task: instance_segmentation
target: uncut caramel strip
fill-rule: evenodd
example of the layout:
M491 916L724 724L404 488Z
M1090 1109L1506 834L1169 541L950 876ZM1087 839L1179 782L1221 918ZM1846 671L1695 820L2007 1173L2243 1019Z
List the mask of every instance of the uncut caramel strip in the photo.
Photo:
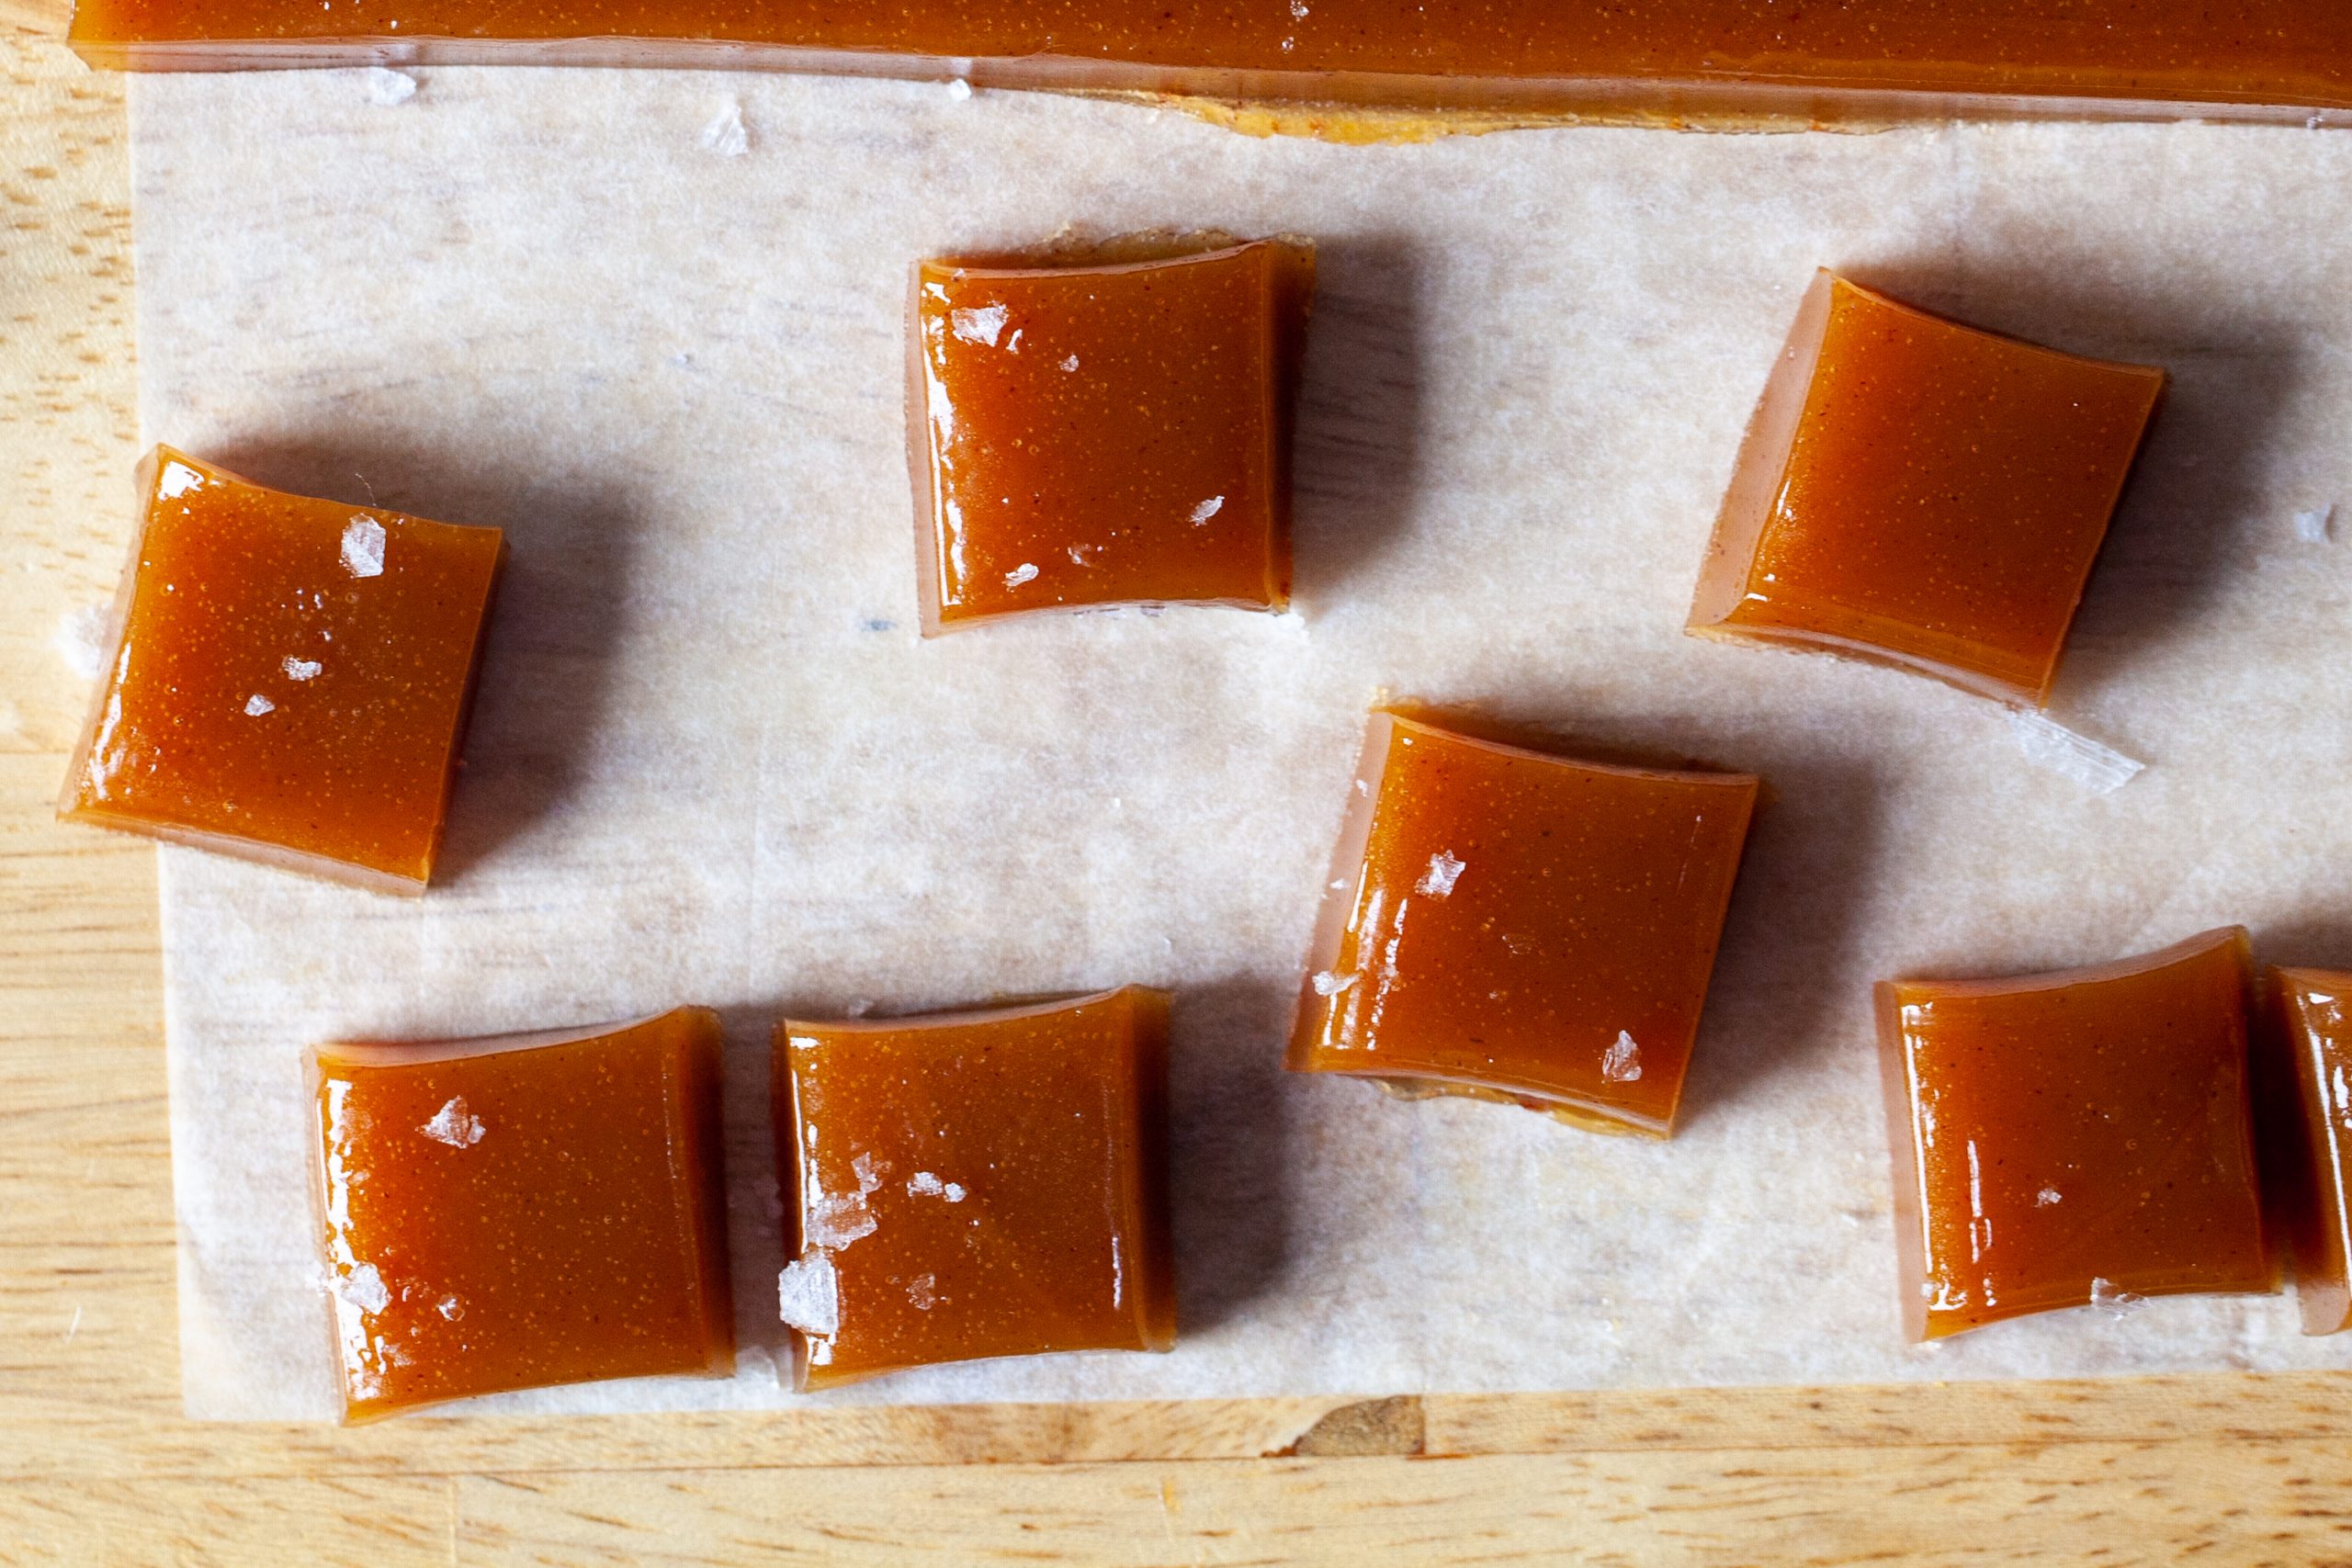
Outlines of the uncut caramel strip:
M1046 5L937 0L912 6L841 6L825 0L82 0L71 29L74 45L92 65L137 70L215 70L345 64L514 63L729 67L967 79L978 85L1170 94L1238 101L1304 102L1667 122L1867 124L1948 117L2268 118L2352 124L2352 8L2335 0L2075 0L2059 17L2048 0L1864 0L1803 7L1724 0L1433 0L1409 7L1375 0L1095 0Z

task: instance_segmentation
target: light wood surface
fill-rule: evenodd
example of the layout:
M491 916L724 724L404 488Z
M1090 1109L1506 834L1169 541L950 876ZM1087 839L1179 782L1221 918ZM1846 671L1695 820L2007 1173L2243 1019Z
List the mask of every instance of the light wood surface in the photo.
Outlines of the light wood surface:
M2352 1376L2215 1376L2101 1382L1433 1397L1352 1404L1312 1399L553 1420L406 1419L364 1428L193 1425L180 1416L153 854L137 841L56 827L50 810L85 694L53 642L62 619L108 596L122 547L136 435L127 153L121 83L85 73L60 46L55 0L0 0L0 1562L208 1563L1267 1562L2352 1562Z

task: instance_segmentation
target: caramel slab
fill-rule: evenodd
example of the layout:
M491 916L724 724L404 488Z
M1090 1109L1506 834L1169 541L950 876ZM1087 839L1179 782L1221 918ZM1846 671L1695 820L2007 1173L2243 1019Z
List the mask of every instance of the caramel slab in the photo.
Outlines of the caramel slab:
M2260 1210L2248 1089L2248 943L2242 929L2224 928L2150 954L2074 970L2002 979L1891 981L1876 988L1880 1049L1890 1135L1905 1322L1913 1338L1928 1339L2030 1314L2173 1293L2267 1292L2275 1281Z
M1748 430L1701 574L1688 628L1708 637L1838 653L1928 674L1981 695L2035 708L2045 704L2070 625L2165 377L2160 369L2079 358L1941 320L1825 272L1816 276Z
M2034 115L2256 117L2291 121L2352 106L2352 15L2333 0L2075 0L2057 15L2048 0L1846 0L1837 5L1759 5L1745 0L1436 0L1425 3L1104 0L1084 6L924 3L894 6L831 6L815 0L391 0L330 6L312 0L79 0L71 39L92 64L145 69L209 69L340 63L709 64L922 76L966 75L977 85L1187 94L1226 98L1514 111L1670 123L1878 123L1899 118Z
M443 1401L518 1389L653 1374L728 1376L734 1363L719 1126L719 1023L707 1009L682 1009L633 1025L563 1033L424 1043L321 1045L311 1056L322 1239L348 1419L359 1422Z
M141 468L142 520L119 595L107 662L60 801L60 817L216 851L384 891L421 893L434 868L489 610L505 552L501 533L273 491L164 446Z
M981 620L1042 610L1184 602L1275 611L1287 604L1290 578L1290 419L1313 263L1311 249L1288 242L1261 242L1159 259L1095 265L974 266L926 262L915 271L910 314L909 417L922 621L927 635Z
M1165 1183L1166 995L1130 987L1069 1001L880 1021L780 1023L775 1033L774 1075L779 1167L799 1190L788 1219L781 1313L798 1343L801 1385L816 1389L933 1363L1081 1349L1169 1350L1175 1341L1175 1319Z
M1422 719L1383 710L1374 714L1333 866L1287 1062L1292 1070L1342 1073L1518 1101L1599 1130L1667 1136L1679 1103L1712 967L1759 783L1754 776L1600 766L1447 730Z
M2323 1336L2352 1327L2352 973L2306 968L2269 968L2263 975L2262 1046L2268 1082L2264 1158L2278 1201L2273 1212L2293 1265L2304 1333Z

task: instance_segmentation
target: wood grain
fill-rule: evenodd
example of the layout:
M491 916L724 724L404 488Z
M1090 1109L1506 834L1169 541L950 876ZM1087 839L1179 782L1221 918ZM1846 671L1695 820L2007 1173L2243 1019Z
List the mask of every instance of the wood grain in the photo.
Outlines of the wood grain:
M55 826L49 807L82 713L84 688L52 645L61 621L108 594L129 525L127 477L136 454L127 163L120 82L86 73L53 41L65 10L50 0L0 0L0 1562L143 1563L769 1562L1779 1562L2352 1563L2352 1376L2215 1376L2100 1382L1437 1397L1358 1403L1308 1399L549 1420L412 1419L365 1428L193 1425L179 1416L153 862L142 844Z

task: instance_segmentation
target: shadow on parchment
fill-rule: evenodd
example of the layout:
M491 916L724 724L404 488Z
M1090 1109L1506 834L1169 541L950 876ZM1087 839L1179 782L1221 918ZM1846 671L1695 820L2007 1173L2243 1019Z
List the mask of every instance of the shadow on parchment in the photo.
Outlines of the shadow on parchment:
M1603 714L1565 705L1415 707L1450 727L1584 761L1628 766L1754 773L1764 781L1724 928L1678 1122L1680 1129L1735 1106L1765 1081L1829 1047L1839 1018L1860 1008L1850 976L1855 933L1880 867L1885 782L1867 761L1832 752L1815 737L1765 721L1729 727L1690 719Z
M384 442L362 445L324 437L261 441L209 454L233 472L274 489L405 512L427 519L503 529L509 554L495 601L435 880L436 888L458 884L503 847L562 809L607 719L627 581L639 531L639 510L607 475L548 476L497 465L469 465L464 456Z
M1853 269L1854 280L1951 319L2069 353L2161 367L2172 376L2129 479L2072 629L2052 700L2058 709L2074 708L2155 648L2181 635L2223 597L2235 579L2257 570L2260 536L2283 525L2281 517L2263 514L2265 462L2277 427L2310 377L2297 324L2267 317L2238 279L2218 272L2201 287L2194 280L2120 277L2062 249L2038 254L2020 249L1994 270L1927 257Z
M1308 327L1294 446L1294 553L1296 591L1307 610L1336 602L1347 582L1400 533L1411 514L1423 444L1425 331L1418 295L1421 267L1412 243L1399 237L1328 240L1317 244L1316 294Z
M738 1348L768 1352L787 1389L793 1382L793 1348L779 1314L778 1277L784 1263L784 1215L798 1200L794 1171L779 1161L772 1093L771 1056L774 1027L786 1017L829 1017L831 1009L779 1002L719 1008L725 1051L725 1143L729 1238Z
M2326 916L2309 917L2279 924L2256 926L2252 932L2256 964L2327 969L2352 973L2352 909Z
M1281 1065L1296 992L1264 979L1235 979L1186 988L1177 995L1172 1013L1170 1052L1170 1184L1181 1337L1229 1323L1282 1285L1293 1231L1293 1162L1288 1139L1290 1083Z

